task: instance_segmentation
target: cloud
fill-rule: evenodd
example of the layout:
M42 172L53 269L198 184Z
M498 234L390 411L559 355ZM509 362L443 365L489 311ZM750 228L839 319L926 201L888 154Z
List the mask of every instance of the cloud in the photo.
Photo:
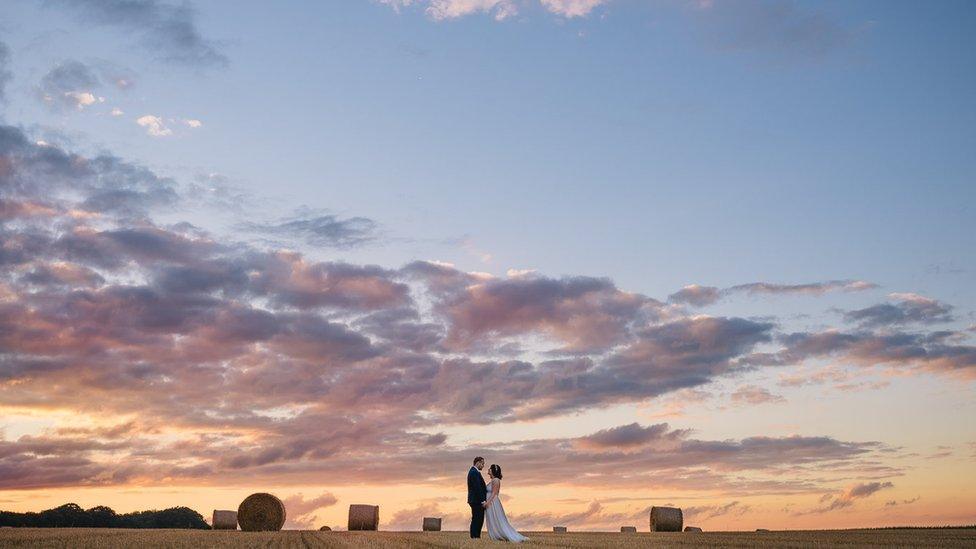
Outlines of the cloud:
M767 0L759 1L737 0L724 0L719 2L697 2L693 14L703 25L703 31L717 47L732 51L748 51L780 56L787 55L803 58L814 59L822 58L850 43L855 35L854 31L841 23L826 11L810 8L792 0Z
M917 294L909 293L891 293L888 298L897 302L894 304L886 303L844 313L845 320L869 327L878 327L900 325L915 323L930 324L948 322L954 320L951 314L952 306Z
M102 98L96 98L91 92L67 92L65 95L71 99L75 104L77 109L83 109L83 108L94 104L100 100L105 100Z
M579 445L584 448L598 449L607 448L621 448L642 447L653 441L665 440L672 441L682 437L688 433L684 431L671 431L666 423L644 427L635 422L631 424L602 430L579 439Z
M687 507L683 509L683 513L686 520L691 519L702 521L724 516L740 516L750 511L752 506L737 501L733 501L728 503L719 505L695 506Z
M614 367L615 378L625 374L633 378L628 382L649 388L656 387L663 392L700 385L720 375L736 371L739 365L737 359L759 344L769 341L773 324L736 318L702 316L678 320L646 328L638 332L634 343L609 357L608 363Z
M782 387L799 387L824 384L829 382L842 383L849 381L852 377L851 373L832 367L827 367L814 372L810 374L800 373L781 374L779 384Z
M72 10L84 21L116 28L128 34L138 35L143 46L163 61L192 66L222 66L227 64L228 59L211 40L206 39L197 27L195 11L187 4L173 5L154 0L54 0L53 4L63 6Z
M187 126L196 129L202 127L203 125L202 121L195 119L183 119L181 122Z
M22 276L20 280L27 284L38 286L63 286L72 288L95 287L102 285L106 280L94 270L80 265L62 262L55 262L47 264L37 264L29 271Z
M890 500L885 503L885 507L892 507L900 505L908 505L916 502L921 499L920 495L910 499L898 501L896 500Z
M53 146L39 145L30 141L19 129L0 125L0 154L8 168L1 175L3 184L0 197L16 211L32 213L32 217L43 211L45 218L58 217L63 224L62 229L68 229L102 215L124 218L126 223L145 217L150 209L160 209L171 205L178 199L174 181L158 176L150 171L107 154L89 158L69 153ZM32 238L42 238L41 232L25 229ZM81 231L62 238L85 237L88 233ZM82 198L65 201L65 196L70 194Z
M590 14L595 8L608 2L608 0L540 0L541 4L548 10L553 13L569 18L578 17L584 17Z
M390 6L393 10L399 13L401 9L409 6L413 4L415 0L376 0L378 3Z
M34 95L41 103L51 110L63 112L80 111L98 103L103 103L106 99L95 92L100 89L107 83L122 91L127 90L134 85L135 76L129 69L102 61L97 61L90 64L73 59L67 59L52 67L40 80L34 89ZM111 113L114 117L121 113L120 109L114 107Z
M310 212L302 212L290 218L270 223L262 223L250 222L241 224L241 228L247 231L261 233L274 236L298 239L314 246L346 249L360 246L376 240L377 223L371 219L362 217L341 218L335 215Z
M309 310L326 307L357 311L373 311L410 305L409 286L395 280L395 272L375 266L362 266L336 262L310 262L299 254L288 252L273 252L248 258L240 265L231 264L224 267L234 271L218 270L215 277L209 279L216 287L229 281L224 275L239 276L240 269L250 269L246 288L256 295L267 297L273 304L303 310ZM197 272L190 271L191 276Z
M5 42L0 41L0 102L5 101L6 99L6 88L13 76L9 68L11 62L9 48Z
M776 334L776 323L705 315L689 316L650 297L620 289L607 278L534 274L500 278L423 260L394 268L315 259L304 254L213 235L186 223L160 223L156 217L180 212L196 189L109 154L89 156L38 143L21 129L0 125L0 331L0 407L70 413L73 420L98 416L97 427L81 433L60 422L30 436L0 440L0 489L165 483L206 483L228 472L283 486L306 486L325 472L336 485L394 481L405 470L418 471L414 482L437 487L453 486L456 466L490 447L492 456L520 486L546 486L572 477L584 487L644 486L649 489L720 490L730 495L817 493L861 470L879 479L902 471L876 463L888 449L882 444L821 436L755 437L712 441L664 424L605 425L578 436L458 444L448 433L456 426L554 417L626 403L638 404L762 368L832 353L859 353L876 334ZM901 343L961 359L951 334L932 332ZM621 519L599 503L582 518L593 523ZM574 518L542 513L528 516L527 523ZM898 352L898 345L868 346L872 352Z
M506 275L510 278L515 278L528 276L532 276L536 274L536 270L532 269L509 269L506 271Z
M697 307L701 307L713 304L725 297L738 293L744 293L750 295L799 295L818 296L834 292L856 292L878 288L876 284L858 280L833 280L829 281L799 284L784 284L760 282L738 285L723 289L709 286L691 285L685 287L669 296L669 302L680 303Z
M855 499L867 497L883 489L893 487L892 482L870 482L872 483L860 484L853 486L841 496L841 499Z
M389 520L389 522L383 521L383 529L395 531L412 531L421 530L423 517L441 517L443 530L464 530L470 523L470 514L466 515L460 512L445 511L437 501L423 502L414 508L402 509L394 513Z
M493 256L492 254L485 251L476 246L474 240L470 237L465 236L458 241L461 248L471 255L477 258L481 262L486 264L491 263Z
M939 331L927 333L914 333L894 331L884 333L860 332L848 333L831 329L820 332L797 332L780 337L786 348L775 353L755 355L749 359L756 364L795 364L812 358L839 357L852 363L867 366L885 365L894 368L926 370L969 377L976 375L976 347L953 342L960 339L960 334L950 331Z
M866 498L882 490L894 487L893 482L883 481L874 481L876 482L863 483L850 486L848 489L838 494L836 497L831 494L825 494L821 499L821 504L829 500L831 504L796 514L819 514L847 508L852 506L856 500Z
M425 11L432 19L437 20L451 19L461 17L475 13L486 13L491 14L493 18L500 21L518 14L516 4L511 0L428 0L428 5Z
M163 137L172 135L172 130L168 128L162 118L149 114L148 114L136 119L136 123L146 129L147 135L154 137Z
M87 65L77 60L66 60L54 67L42 77L36 89L38 99L51 109L66 109L81 110L99 101L92 92L101 85L101 81L93 69Z
M843 48L855 40L857 31L844 24L826 10L813 9L791 0L728 0L723 2L701 1L686 1L679 4L686 6L685 14L689 15L707 41L719 49L735 52L749 52L772 56L799 59L821 59ZM498 21L510 20L521 15L523 10L538 9L558 17L567 19L591 17L601 6L610 5L610 0L373 0L389 6L398 13L413 7L421 8L433 21L444 21L475 15L487 15Z
M444 337L444 328L441 324L422 321L421 316L415 309L406 307L395 309L379 310L364 316L356 321L356 327L369 335L397 348L406 349L415 352L432 352L442 350L441 342Z
M789 374L781 374L778 385L782 387L800 387L832 383L834 388L840 391L857 391L873 389L880 389L890 385L889 380L869 380L857 381L858 376L864 373L853 371L834 366L829 366L807 374L803 373Z
M294 529L311 530L319 528L317 522L319 519L315 512L334 505L339 501L331 492L324 492L318 496L312 497L307 499L300 493L294 495L286 498L282 501L287 511L287 521L285 527Z
M575 525L591 523L596 520L606 520L602 516L605 507L598 501L592 501L585 510L571 513L557 513L542 511L513 514L511 520L522 529L533 530L548 528L554 525Z
M413 5L423 5L425 13L433 20L438 21L463 17L475 14L484 14L492 16L495 20L502 21L513 17L519 14L519 4L526 4L513 0L377 0L381 3L388 5L398 12ZM538 5L553 14L567 18L584 17L590 14L597 7L606 4L609 0L538 0Z
M605 349L627 338L634 324L646 315L653 315L659 303L643 296L620 291L609 280L585 277L568 277L560 279L541 277L517 277L506 279L491 279L439 294L437 311L447 319L452 327L447 344L459 349L469 348L480 340L537 332L561 343L565 351L584 351L590 349Z
M617 529L622 525L646 524L651 506L644 507L638 510L625 510L614 512L606 508L606 503L613 502L612 498L590 501L586 507L574 512L557 512L539 511L512 515L512 521L521 529L543 530L556 525L565 525L576 531L584 529L608 531ZM738 516L747 512L752 508L737 501L728 504L712 506L688 506L682 505L686 518L693 518L699 521L704 521L724 515ZM661 501L657 504L674 505L673 502ZM644 500L653 498L641 498Z
M728 292L743 292L751 294L788 295L792 294L817 296L832 292L852 292L863 291L878 288L876 284L860 280L830 280L832 281L798 284L781 284L761 282L740 285L729 288Z
M755 385L740 386L731 396L732 403L755 405L770 403L777 403L786 402L782 396L773 394L766 389Z
M682 303L699 307L710 305L718 301L721 297L721 292L718 288L693 284L685 287L669 296L669 302Z

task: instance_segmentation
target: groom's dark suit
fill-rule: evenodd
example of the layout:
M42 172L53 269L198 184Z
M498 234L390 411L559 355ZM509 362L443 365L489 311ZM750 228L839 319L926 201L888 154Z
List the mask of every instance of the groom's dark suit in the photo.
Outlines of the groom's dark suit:
M467 499L472 511L472 516L470 528L470 534L471 538L480 538L485 516L485 510L481 505L487 498L487 492L485 483L480 473L476 467L472 466L469 471L467 479L468 489L468 495Z

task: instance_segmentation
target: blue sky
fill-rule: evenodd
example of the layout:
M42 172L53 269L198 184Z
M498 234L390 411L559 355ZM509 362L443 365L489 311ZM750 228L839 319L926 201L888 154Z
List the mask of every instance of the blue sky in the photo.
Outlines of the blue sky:
M120 121L90 112L50 113L25 97L33 82L15 79L7 119L95 136L92 140L153 166L227 175L232 182L261 197L275 196L283 208L302 206L373 218L397 238L420 240L356 253L354 258L394 265L421 255L450 260L466 268L500 273L510 268L611 277L627 288L659 296L690 282L725 285L765 278L788 282L838 278L871 278L893 287L920 284L946 298L959 296L966 279L946 272L974 269L974 146L976 142L974 10L967 2L938 2L921 10L911 3L786 3L737 15L671 2L618 2L598 7L587 17L566 20L529 5L521 15L501 22L479 15L437 22L415 5L398 11L367 1L272 10L259 3L212 3L196 6L200 28L227 58L226 66L175 66L153 61L120 32L96 25L79 33L72 15L26 3L8 8L8 33L19 74L38 75L63 58L106 59L133 68L139 79L131 91L104 93L127 113ZM145 113L202 119L204 129L170 139L146 139L128 117ZM466 237L473 253L436 245L437 241ZM791 26L817 35L790 43ZM751 28L779 16L781 28Z
M760 434L819 445L851 462L835 479L793 486L797 498L745 495L742 477L723 476L713 485L684 470L717 508L738 497L758 497L736 520L808 506L828 492L860 512L832 518L836 526L888 524L892 509L853 502L859 485L893 477L899 499L923 494L934 522L940 509L976 510L976 501L949 480L971 462L976 435L964 420L971 401L976 301L976 5L971 2L834 2L699 0L356 0L304 3L51 0L0 5L1 95L0 152L23 163L0 164L0 199L13 204L0 220L12 265L0 281L0 306L10 302L10 317L63 334L81 330L64 320L82 294L117 314L136 287L153 306L177 304L139 334L106 334L95 350L85 336L43 353L26 332L1 341L24 356L59 357L92 377L71 396L48 394L44 374L0 360L0 374L32 380L0 391L0 442L30 447L32 437L52 437L65 419L38 402L89 415L93 430L141 413L127 408L141 388L102 393L100 369L150 364L177 381L188 359L205 371L233 367L222 390L249 399L265 381L255 363L283 378L263 407L233 410L263 435L251 441L265 456L298 444L260 422L281 415L297 430L314 413L341 405L332 385L290 393L318 378L301 368L334 368L362 400L349 409L368 415L371 450L395 440L404 456L427 448L411 436L444 436L437 466L491 441L602 447L607 436L656 445L665 429L636 425L668 420L673 440L696 436L675 457L701 443L750 445ZM480 369L453 360L481 361L515 380L502 392L539 399L541 411L441 388ZM103 153L116 160L64 183L24 159L48 158L45 152L72 153L86 166ZM307 471L349 467L357 454L345 461L304 454L281 459L280 467L305 467L304 494L329 489L345 501L353 488L319 485ZM200 420L230 412L171 387L196 415L177 425L176 439L225 428ZM375 385L403 398L402 425L372 410ZM37 486L68 490L33 471L38 485L9 485L12 500L27 507ZM249 474L293 491L297 480L259 462ZM566 395L545 384L557 367L560 375L593 389ZM185 498L209 480L172 470ZM201 444L195 455L203 463L224 463L226 449ZM742 466L752 481L786 467L757 449L772 471ZM148 440L131 454L167 456L166 440ZM522 500L544 505L552 489L530 484ZM783 511L776 524L792 527L819 517ZM951 451L953 463L929 468L920 456ZM126 230L149 239L133 251L116 242ZM156 258L149 234L169 238L171 255ZM887 452L883 477L860 453ZM104 197L121 189L135 194L124 209ZM702 462L713 473L742 465L731 459ZM358 472L355 480L377 489L383 473ZM528 389L513 358L524 360L537 383ZM433 481L418 488L426 497L442 498L445 488ZM139 356L86 362L106 349ZM626 490L603 478L604 495L625 496ZM205 299L219 300L204 322L197 307ZM328 434L315 446L349 450ZM523 479L544 468L526 457ZM166 344L155 341L161 324L173 329ZM927 414L901 418L907 401ZM610 518L597 512L586 524L602 528ZM701 303L672 293L690 285ZM94 454L92 467L125 458ZM596 383L581 370L621 383ZM88 406L109 400L104 414ZM699 348L703 356L671 356ZM150 463L139 474L159 476Z

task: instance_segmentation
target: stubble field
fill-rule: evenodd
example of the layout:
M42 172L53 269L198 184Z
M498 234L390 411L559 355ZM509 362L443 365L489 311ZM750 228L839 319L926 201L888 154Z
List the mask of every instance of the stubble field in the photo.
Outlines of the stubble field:
M423 547L468 548L498 547L504 544L485 539L472 541L465 532L333 532L299 531L262 532L178 530L57 529L0 528L0 547L81 547L104 548L137 547L141 549L155 547L211 547L328 548L339 547L362 548L418 548ZM976 547L976 529L901 529L897 530L851 530L687 533L579 533L557 534L546 532L527 532L531 539L521 547L622 548L629 547L955 547Z

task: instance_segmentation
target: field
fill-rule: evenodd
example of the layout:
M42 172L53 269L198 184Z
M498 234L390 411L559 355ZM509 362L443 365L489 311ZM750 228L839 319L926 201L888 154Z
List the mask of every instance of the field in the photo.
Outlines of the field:
M331 548L335 547L370 548L404 547L482 548L502 546L500 542L470 540L465 532L339 532L293 531L250 533L234 531L166 530L78 529L38 529L2 528L0 532L0 547L84 547L105 548L128 547L210 547ZM615 533L527 533L532 538L523 547L622 548L629 547L890 547L976 547L976 529L898 529L894 530L843 530L801 531L625 534Z

